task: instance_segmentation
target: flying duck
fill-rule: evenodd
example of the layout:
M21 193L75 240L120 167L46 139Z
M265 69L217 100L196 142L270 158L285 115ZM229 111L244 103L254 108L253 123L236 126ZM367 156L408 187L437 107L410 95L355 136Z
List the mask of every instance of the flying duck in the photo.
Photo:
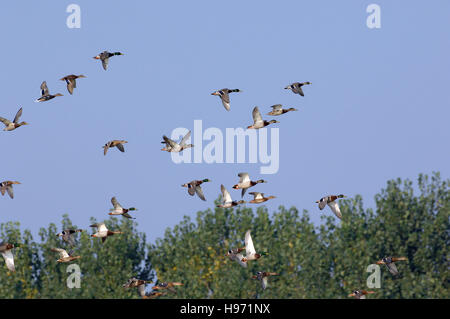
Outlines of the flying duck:
M405 257L385 257L380 260L376 262L379 265L385 264L388 269L393 276L397 276L399 273L397 268L394 262L401 261L405 261L408 259Z
M123 53L119 52L117 52L111 53L107 51L103 51L103 52L92 58L101 60L103 68L106 71L108 67L109 62L109 58L113 56L120 55L124 55Z
M343 198L347 196L340 194L342 195L334 195L326 196L315 202L319 204L319 210L323 210L326 205L328 205L336 216L341 219L342 217L339 206L336 201L336 199Z
M106 155L109 148L116 147L122 152L126 152L125 151L123 144L128 143L127 141L123 140L113 140L108 142L101 148L104 148L104 155Z
M98 229L97 232L90 236L96 238L100 238L102 239L102 243L104 243L108 236L111 236L115 234L123 234L123 232L119 231L109 231L104 223L97 223L89 226L91 227L95 227Z
M17 184L21 184L20 182L16 181L5 181L0 183L0 191L3 197L5 194L5 192L6 190L9 195L12 200L14 197L13 186L11 185Z
M247 261L256 260L260 258L264 255L268 255L268 253L266 252L256 253L251 236L250 232L252 231L248 230L245 235L245 244L246 254L244 258L242 258L242 262L246 263Z
M78 75L70 74L72 75L68 75L60 79L61 81L65 81L67 84L67 88L68 92L72 95L73 93L73 89L76 88L76 79L79 78L86 78L86 76L82 75Z
M236 201L232 201L231 195L230 194L227 190L222 183L221 188L222 196L222 200L223 204L219 205L216 206L218 207L225 208L229 208L245 203L245 201L244 200Z
M4 131L10 131L14 130L19 127L24 125L28 125L28 123L26 122L18 122L22 114L22 108L20 108L16 114L14 119L13 122L10 121L2 117L0 117L0 122L2 122L5 126Z
M57 261L57 262L61 263L65 263L70 262L77 259L81 258L81 256L73 256L73 251L70 251L68 254L67 251L65 249L59 248L52 248L51 251L56 252L58 252L60 257Z
M198 197L204 201L206 201L202 189L200 185L205 182L210 182L210 180L208 179L205 179L201 180L195 180L188 183L181 185L183 187L187 187L188 189L188 194L192 196L194 196L196 192L198 196Z
M249 192L249 194L254 196L254 199L249 202L250 203L254 203L256 204L265 202L271 199L276 198L275 196L264 197L264 193L256 192Z
M218 90L212 93L211 94L211 95L215 95L220 97L223 105L228 112L230 109L230 104L229 93L236 92L242 92L241 90L237 89L233 89L223 88L225 89Z
M311 82L305 82L299 83L301 82L295 82L285 87L285 89L289 89L292 90L293 93L298 94L302 96L304 96L303 89L302 91L302 86L307 85L311 85Z
M232 188L235 189L242 189L241 193L241 197L243 197L247 189L256 185L260 183L266 183L268 182L262 179L255 181L251 181L248 173L244 172L238 174L238 177L240 177L239 183L234 185Z
M62 94L58 93L53 95L49 93L49 90L47 86L46 81L43 81L40 87L41 91L41 97L34 101L37 102L42 102L50 100L58 96L63 96Z
M127 213L130 211L137 211L137 209L133 207L131 207L127 209L122 207L116 199L117 198L113 197L111 198L111 202L114 208L112 209L110 209L110 211L109 215L121 215L124 217L131 219L136 219L134 218Z
M279 275L278 273L270 272L264 272L258 271L255 276L254 274L251 278L256 279L260 280L263 289L267 289L266 288L268 284L268 277L270 276L274 276Z
M271 105L272 111L268 113L267 114L267 115L276 116L284 114L291 111L298 111L298 109L293 108L283 109L281 104L277 104L272 106Z
M173 140L164 135L163 138L164 141L160 143L165 143L167 147L162 148L161 151L174 152L180 152L184 150L185 149L190 148L194 146L193 144L186 144L186 142L189 138L191 134L190 130L182 139L179 144L173 141Z
M74 237L77 232L83 232L83 230L81 229L66 229L61 232L57 234L57 236L62 238L62 240L72 246L72 247L75 246L75 241Z

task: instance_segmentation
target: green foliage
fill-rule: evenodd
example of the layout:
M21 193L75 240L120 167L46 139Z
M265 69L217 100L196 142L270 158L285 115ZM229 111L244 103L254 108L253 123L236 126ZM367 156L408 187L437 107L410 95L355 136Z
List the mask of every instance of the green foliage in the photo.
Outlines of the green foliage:
M16 273L9 273L2 259L0 270L0 298L139 298L136 289L125 289L121 286L130 278L134 276L151 280L153 276L149 265L144 263L146 256L145 234L137 232L136 223L122 219L120 223L115 217L105 222L108 228L112 230L121 230L125 234L118 234L110 237L102 244L101 239L93 238L85 231L78 235L77 245L74 249L74 255L81 256L78 260L68 263L58 263L59 254L51 251L51 248L64 248L69 252L72 248L55 235L65 228L78 228L71 223L67 215L64 214L61 229L57 228L55 224L50 224L48 228L41 228L39 232L40 244L34 243L28 230L21 236L18 223L1 224L1 237L9 242L21 243L23 247L14 249ZM71 273L66 270L70 264L77 264L81 271L81 287L69 289L67 285L67 280ZM95 224L95 219L90 221Z
M0 298L139 298L136 289L125 289L121 287L131 276L149 280L182 282L184 286L176 287L177 294L168 293L160 298L345 298L354 288L377 291L368 298L449 298L450 193L448 180L442 181L436 172L431 178L420 174L416 188L411 181L393 180L375 197L376 209L364 209L361 196L339 200L343 219L339 221L328 209L312 213L321 214L322 224L314 225L310 220L308 212L281 206L271 215L263 205L255 211L244 206L234 209L216 208L197 213L195 221L186 217L152 244L147 244L145 234L138 232L136 223L129 220L112 218L106 221L108 229L125 232L108 238L104 244L97 238L91 238L89 230L77 235L77 245L73 251L82 258L70 263L79 265L82 273L81 288L68 289L67 284L67 264L57 264L58 254L49 250L54 247L70 249L56 235L62 228L78 228L64 214L61 227L52 224L39 230L39 243L34 242L28 229L21 233L19 223L0 223L0 238L12 243L21 243L20 247L14 249L16 272L9 272L1 259L0 266ZM381 265L381 289L367 288L366 281L369 275L366 268L388 254L395 257L404 256L409 260L396 263L400 277L394 279L385 266ZM258 260L249 262L245 269L224 255L231 248L244 247L244 234L250 229L257 252L269 252ZM268 288L264 291L259 282L251 277L258 271L278 272L279 276L270 276Z

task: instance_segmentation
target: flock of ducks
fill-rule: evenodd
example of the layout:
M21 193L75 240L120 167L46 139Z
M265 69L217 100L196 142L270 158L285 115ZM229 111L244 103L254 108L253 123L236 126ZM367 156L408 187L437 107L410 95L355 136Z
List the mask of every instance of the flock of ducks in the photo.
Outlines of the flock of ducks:
M138 288L139 295L143 298L155 298L167 294L167 292L176 293L175 286L182 286L182 282L162 282L152 286L152 292L146 294L145 287L152 282L132 277L124 284L122 288ZM250 230L245 233L245 247L231 249L224 255L231 260L235 261L241 266L246 268L249 261L256 261L269 253L265 252L256 252L251 235ZM76 246L75 234L85 231L81 229L66 229L57 234L68 247L69 251L63 248L51 248L51 251L59 254L58 263L69 263L82 257L75 256L73 250ZM190 130L178 143L164 135L161 143L166 145L160 151L175 152L181 152L195 145L186 143L191 134ZM231 187L236 190L241 190L241 198L243 198L248 188L268 182L262 179L252 181L248 173L243 172L238 174L239 182ZM341 220L342 216L337 200L346 197L342 194L326 196L317 201L319 209L323 210L327 204L334 214ZM5 261L7 267L11 272L15 272L13 249L22 245L5 242L0 242L0 251ZM212 181L206 178L201 180L193 180L180 186L186 187L190 196L197 195L201 200L206 201L201 185ZM138 210L133 207L125 208L120 205L115 196L110 200L113 206L110 210L109 215L119 215L129 219L136 219L129 214ZM97 223L89 226L98 230L90 237L101 238L103 244L108 237L118 234L124 234L119 230L109 230L104 223ZM247 129L259 129L279 122L275 120L263 120L257 105L252 112L253 123ZM230 194L223 184L220 187L222 195L222 203L216 207L230 208L247 202L242 199L233 201ZM19 121L23 111L21 107L12 122L0 116L0 120L5 126L4 131L12 131L29 123ZM211 95L219 96L225 109L231 111L229 93L242 92L242 90L226 88L212 92ZM406 260L406 257L385 257L376 263L386 265L392 275L397 276L398 272L394 262ZM35 102L44 102L63 95L59 93L51 94L44 80L40 86L41 96ZM260 281L263 289L267 289L269 276L278 276L278 273L266 271L259 271L251 277ZM123 53L104 51L93 58L101 60L103 69L107 71L110 57L124 55ZM76 87L76 80L87 76L71 74L59 79L66 82L68 92L72 95ZM113 140L108 142L102 147L105 156L109 149L116 147L120 152L125 152L124 145L128 142L125 140ZM7 192L11 199L14 199L13 185L21 183L17 181L2 181L0 185L0 192L3 196ZM264 193L258 192L248 192L254 198L248 203L259 204L277 197L271 195L266 197ZM294 108L283 109L282 104L271 105L272 111L266 115L275 116L298 110ZM312 82L296 82L284 87L294 93L304 96L302 87ZM359 299L364 299L366 295L375 292L362 290L355 290L349 295Z

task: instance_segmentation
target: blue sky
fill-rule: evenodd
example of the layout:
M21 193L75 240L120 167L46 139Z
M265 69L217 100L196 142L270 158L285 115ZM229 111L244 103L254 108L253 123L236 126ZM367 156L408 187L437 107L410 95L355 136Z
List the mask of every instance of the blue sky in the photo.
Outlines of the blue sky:
M321 213L331 214L331 210L319 211L314 201L327 194L342 193L351 197L361 193L367 206L373 206L373 196L393 177L416 179L418 174L439 171L444 178L449 178L450 138L448 85L450 81L450 1L282 1L190 1L163 2L137 1L74 1L10 1L1 4L0 17L2 47L0 51L2 99L0 116L12 119L19 108L23 107L22 119L31 124L11 132L0 131L1 159L1 180L18 180L23 184L15 186L15 200L0 196L0 222L20 221L22 228L30 228L37 239L37 230L53 221L59 226L62 214L67 213L78 227L88 228L91 215L100 220L108 218L111 197L115 195L123 206L136 206L138 227L152 241L181 220L184 215L195 216L197 211L212 208L223 183L237 200L240 192L231 189L239 172L246 171L255 179L264 178L269 182L253 189L278 197L266 204L271 212L281 205L308 210L314 221L319 222ZM276 103L300 110L279 117L280 139L280 170L274 175L259 175L259 164L173 164L169 153L161 152L161 136L178 127L193 128L194 120L203 120L203 127L232 128L251 125L251 110L257 105L264 115ZM204 178L213 180L203 187L208 202L188 196L181 183ZM371 2L381 6L381 29L368 29L366 8ZM81 7L81 29L68 29L66 8L73 2ZM219 99L209 93L225 87L243 89L231 95L231 112L226 112ZM108 72L103 70L99 61L91 58L103 50L120 51L126 55L111 58ZM35 103L42 80L46 81L51 92L65 95L44 103ZM71 73L85 75L71 97L60 78ZM104 157L101 146L110 139L124 139L129 141L123 154L114 148ZM295 81L311 81L302 98L282 88Z

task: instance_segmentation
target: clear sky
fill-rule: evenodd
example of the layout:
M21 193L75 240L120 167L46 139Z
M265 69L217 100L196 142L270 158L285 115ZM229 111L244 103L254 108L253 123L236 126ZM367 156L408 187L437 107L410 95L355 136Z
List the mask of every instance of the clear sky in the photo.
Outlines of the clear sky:
M446 0L424 1L215 1L40 1L3 1L0 7L1 50L0 57L1 116L12 119L19 108L23 107L22 120L31 124L10 132L0 131L1 159L0 180L16 180L23 183L15 186L15 198L0 197L0 222L20 221L22 228L30 228L37 239L37 230L53 222L59 225L63 214L68 213L75 225L87 229L91 215L100 220L108 218L111 197L115 196L124 207L135 206L138 227L152 241L180 221L184 215L195 216L197 211L212 208L223 183L235 199L240 199L240 192L231 189L239 172L249 172L253 179L265 178L269 183L255 186L254 190L278 197L266 204L271 212L281 205L308 210L316 223L321 213L332 214L329 209L320 212L314 202L324 195L342 193L351 197L361 193L367 207L373 206L373 196L393 177L416 179L418 174L439 171L444 178L449 178L450 58L450 2ZM194 120L203 120L203 127L236 128L252 124L251 110L257 105L264 115L276 103L300 109L279 117L280 149L280 168L276 175L260 175L259 164L174 164L169 153L161 152L161 137L178 127L194 128ZM204 178L213 180L203 187L207 202L188 196L181 183ZM366 8L371 2L381 6L381 29L368 29ZM226 87L239 88L244 92L231 94L231 111L227 112L212 91ZM66 8L73 2L81 7L81 29L68 29ZM51 92L65 95L44 103L35 103L42 80L46 81ZM91 58L104 50L121 51L126 55L111 57L108 72L103 70L100 62ZM110 139L126 139L125 154L113 149L104 157L101 146ZM79 81L72 97L60 78L68 74L83 74L88 77ZM303 98L283 88L295 81L310 81Z

